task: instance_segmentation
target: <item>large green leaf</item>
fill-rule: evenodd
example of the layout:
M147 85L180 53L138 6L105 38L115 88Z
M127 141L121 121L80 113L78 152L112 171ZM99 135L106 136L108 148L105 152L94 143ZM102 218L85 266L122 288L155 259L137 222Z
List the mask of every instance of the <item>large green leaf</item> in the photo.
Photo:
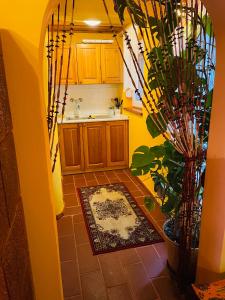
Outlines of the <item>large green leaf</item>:
M113 0L114 2L114 9L118 14L121 21L124 21L124 11L127 6L126 0Z
M146 21L145 13L142 10L141 6L140 6L133 0L126 0L127 6L129 10L133 16L135 23L141 27L146 27L147 24Z
M163 123L163 128L161 129L159 129L153 120L153 114L149 114L146 120L146 122L147 128L152 137L155 138L159 136L161 134L166 131L166 127L162 120L161 114L160 113L156 113L156 120L157 118L162 125Z
M162 158L164 156L165 152L164 146L162 145L158 145L160 146L154 146L150 148L150 151L154 157L155 158Z
M154 157L152 153L150 152L150 148L146 146L139 146L135 151L132 158L132 166L137 168L139 167L143 167L147 166L153 161Z
M152 91L160 87L159 86L159 85L157 80L155 79L151 79L153 80L149 81L149 87L151 91L152 89Z
M130 171L131 169L131 174L134 176L141 176L146 174L150 171L151 167L151 164L148 165L143 167L134 167L131 163Z
M168 200L165 202L161 208L162 212L166 214L169 214L177 207L179 199L176 198L176 195L175 195L171 193L171 194L168 195Z
M173 190L177 193L182 193L182 186L184 170L184 167L178 167L176 168L170 169L167 175L167 178L169 183Z
M146 196L144 200L145 207L149 210L147 211L152 211L155 207L155 202L151 197L147 196Z
M151 148L150 148L146 146L139 146L135 151L132 157L132 163L130 168L133 176L139 176L147 174L150 170L152 168L158 167L159 169L161 166L161 165L154 163L155 154L152 151L151 153Z
M157 170L157 171L162 169L162 165L161 160L159 160L155 159L150 165L150 169L152 169Z

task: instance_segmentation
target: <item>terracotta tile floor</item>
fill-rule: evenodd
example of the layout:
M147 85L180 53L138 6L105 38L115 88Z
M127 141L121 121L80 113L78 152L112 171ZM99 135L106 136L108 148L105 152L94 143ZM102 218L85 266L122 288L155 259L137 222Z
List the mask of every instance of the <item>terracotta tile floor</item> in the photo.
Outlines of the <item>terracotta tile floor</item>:
M124 182L131 193L160 233L164 218L158 208L152 213L148 213L145 209L143 204L144 196L149 194L148 190L134 177L130 174L129 170L118 170L114 171L99 172L84 174L64 176L63 181L65 208L65 216L58 221L58 230L64 293L65 300L106 300L171 300L180 299L174 284L170 278L166 266L166 252L164 243L157 244L143 247L128 249L112 253L93 256L89 241L79 200L76 190L77 187L118 182Z

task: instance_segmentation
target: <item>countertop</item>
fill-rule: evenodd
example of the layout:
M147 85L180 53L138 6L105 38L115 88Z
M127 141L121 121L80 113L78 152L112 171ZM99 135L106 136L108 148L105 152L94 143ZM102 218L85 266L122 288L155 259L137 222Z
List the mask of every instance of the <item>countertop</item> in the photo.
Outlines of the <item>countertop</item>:
M110 121L128 120L129 119L127 115L122 115L122 114L117 116L111 115L95 115L94 118L88 118L88 116L79 117L79 118L64 117L64 119L61 123L61 119L59 116L59 119L58 124L62 124L77 123L95 122Z

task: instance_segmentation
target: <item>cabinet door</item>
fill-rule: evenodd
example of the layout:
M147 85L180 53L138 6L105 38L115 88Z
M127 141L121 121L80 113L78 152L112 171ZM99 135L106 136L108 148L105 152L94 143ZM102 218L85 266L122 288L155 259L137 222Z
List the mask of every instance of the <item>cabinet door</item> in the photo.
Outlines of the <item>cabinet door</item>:
M75 172L84 170L84 162L83 147L82 126L79 124L64 124L66 125L61 125L59 126L60 128L59 132L60 136L60 144L61 162L62 170L63 174L67 174Z
M102 168L106 166L106 136L105 123L103 122L96 122L90 123L92 122L88 123L85 123L83 128L84 134L84 142L85 164L85 170L89 170Z
M100 58L100 45L92 44L78 44L77 47L77 54L78 76L78 83L81 84L94 84L101 83L101 79Z
M102 78L102 83L121 83L122 81L122 60L121 55L116 45L112 44L104 44L106 45L101 45L101 58Z
M70 63L68 77L68 84L77 84L77 72L76 53L75 48L72 47L71 50L67 47L64 47L63 60L62 71L61 80L61 84L66 84L67 73L68 69L69 51L70 51ZM57 78L57 83L59 83L60 69L60 62L61 58L62 50L63 49L59 48L58 55Z
M106 133L107 139L107 165L108 167L112 167L121 166L128 167L129 164L128 159L128 121L114 121L112 122L107 122L107 135Z

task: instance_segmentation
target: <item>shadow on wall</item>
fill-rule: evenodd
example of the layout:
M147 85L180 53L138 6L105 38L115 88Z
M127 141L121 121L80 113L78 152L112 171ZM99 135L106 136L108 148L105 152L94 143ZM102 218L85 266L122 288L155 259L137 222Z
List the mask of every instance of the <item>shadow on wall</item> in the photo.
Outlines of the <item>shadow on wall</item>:
M35 47L20 36L4 30L1 33L2 37L3 51L10 106L13 123L13 128L18 166L20 184L26 224L33 276L36 295L36 299L48 299L63 300L59 260L57 232L55 214L55 205L53 199L53 193L52 176L50 168L48 138L45 108L42 90L42 66L40 63L40 58L39 49ZM45 272L43 272L43 264L45 267Z

